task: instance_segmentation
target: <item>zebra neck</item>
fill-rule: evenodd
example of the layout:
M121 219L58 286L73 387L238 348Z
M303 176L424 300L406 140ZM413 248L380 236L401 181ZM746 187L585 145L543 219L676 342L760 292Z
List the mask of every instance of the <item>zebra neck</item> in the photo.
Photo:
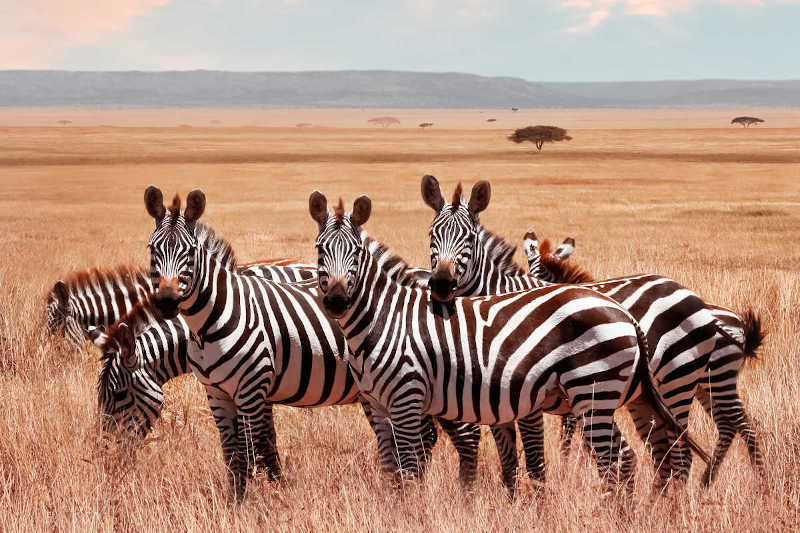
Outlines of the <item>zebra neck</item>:
M204 247L198 246L195 264L195 277L196 281L189 296L179 305L180 313L192 334L201 337L214 327L214 323L222 319L223 309L227 301L234 301L237 296L233 293L237 288L237 284L232 282L236 274L230 271L213 256L206 253Z
M184 320L180 317L172 320L163 320L152 324L148 329L157 328L160 332L155 335L137 335L136 342L136 350L141 356L141 367L151 378L154 382L161 386L172 378L189 372L187 357L188 330Z
M356 359L371 355L381 343L381 339L384 335L384 326L395 318L397 313L402 311L403 300L409 291L423 291L421 289L403 286L392 279L381 267L379 260L366 253L366 258L361 270L360 279L357 285L359 289L354 292L352 305L346 314L338 320L347 340L351 355Z
M545 283L530 275L516 265L513 260L513 255L516 249L482 227L478 234L470 269L468 271L467 280L457 292L458 296L481 296L504 293L527 288L544 286Z

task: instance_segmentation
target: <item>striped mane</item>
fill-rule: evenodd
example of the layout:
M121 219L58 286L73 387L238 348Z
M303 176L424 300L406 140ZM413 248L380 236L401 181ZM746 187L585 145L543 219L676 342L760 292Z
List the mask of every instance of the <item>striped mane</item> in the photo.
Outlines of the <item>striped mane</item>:
M540 259L542 268L550 272L556 283L575 284L591 282L595 281L592 275L586 270L568 259L564 260L560 260L554 257L552 244L549 239L545 239L539 246Z
M195 225L195 236L198 242L198 245L202 245L206 252L213 257L227 268L232 270L236 265L236 261L233 249L229 242L216 234L213 229L203 223L197 222Z
M517 247L507 242L501 237L481 226L479 230L479 237L485 256L485 262L495 267L501 275L510 276L516 276L525 275L526 271L517 265L514 260L514 254L516 253Z
M142 300L136 303L129 312L124 315L116 322L109 327L105 333L106 339L100 347L102 368L98 380L97 386L99 394L104 394L110 386L109 381L116 353L115 347L121 345L124 340L120 324L125 323L135 339L150 326L157 322L164 320L163 314L154 306L149 295Z
M367 250L378 262L382 271L386 273L390 279L403 286L407 286L412 287L418 285L418 277L411 271L411 267L400 257L392 252L388 247L376 240L370 237L362 229L361 236Z

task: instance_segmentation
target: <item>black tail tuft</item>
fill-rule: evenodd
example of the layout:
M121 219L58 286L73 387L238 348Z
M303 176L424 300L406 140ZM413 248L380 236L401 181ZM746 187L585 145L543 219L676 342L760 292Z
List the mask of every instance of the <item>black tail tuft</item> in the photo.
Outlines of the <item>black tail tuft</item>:
M757 358L756 352L763 342L767 334L762 328L762 324L761 319L752 309L748 309L743 315L745 340L743 348L744 356L750 358Z

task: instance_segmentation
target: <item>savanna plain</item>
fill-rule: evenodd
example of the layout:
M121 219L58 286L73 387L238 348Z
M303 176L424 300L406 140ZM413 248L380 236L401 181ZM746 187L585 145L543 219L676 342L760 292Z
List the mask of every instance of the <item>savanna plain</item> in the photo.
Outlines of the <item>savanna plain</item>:
M369 129L365 119L392 111L92 110L42 109L0 111L0 406L0 530L190 530L419 531L797 531L800 522L800 110L761 110L766 127L743 129L726 125L741 110L689 111L397 111L401 127ZM315 188L348 204L364 192L373 199L373 214L365 229L416 266L429 266L427 232L433 214L420 198L420 177L427 173L437 176L447 196L460 180L468 191L478 178L491 181L493 199L481 218L483 225L517 244L528 228L549 239L576 238L574 259L600 279L648 271L672 277L713 303L759 312L769 333L757 359L748 361L741 371L740 392L760 437L767 465L765 478L758 479L738 438L711 489L702 490L698 481L703 466L696 457L690 483L652 494L653 468L625 413L618 415L640 458L634 489L629 497L606 496L587 452L575 444L569 459L558 454L556 419L547 419L548 482L543 488L521 478L518 498L510 503L502 486L494 444L483 431L476 493L468 498L459 489L455 449L442 435L425 480L396 486L380 474L374 438L358 407L307 409L277 408L276 427L286 478L280 482L254 481L242 505L230 505L218 436L200 386L191 375L168 383L162 420L134 455L103 438L97 427L98 354L91 345L78 352L43 331L44 297L55 281L74 269L125 264L148 266L146 243L153 225L143 206L143 190L152 182L168 194L202 188L209 199L204 220L233 244L240 262L283 256L314 263L316 226L308 214L308 196ZM504 138L514 127L548 122L568 129L574 140L543 148L513 145ZM689 428L709 452L716 437L714 426L697 405ZM422 131L416 124L427 120L435 125Z

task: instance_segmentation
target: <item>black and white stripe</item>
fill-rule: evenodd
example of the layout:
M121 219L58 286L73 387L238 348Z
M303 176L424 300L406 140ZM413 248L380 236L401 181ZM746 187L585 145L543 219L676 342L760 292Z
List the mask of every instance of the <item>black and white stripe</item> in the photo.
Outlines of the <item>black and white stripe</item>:
M728 335L719 334L709 359L707 379L698 384L696 396L716 424L719 434L712 458L712 462L703 474L703 482L707 485L712 481L726 455L732 441L737 433L745 440L752 464L760 474L763 470L763 459L755 432L738 394L738 378L741 367L746 359L753 358L764 337L760 320L751 309L742 316L727 308L707 303L706 307ZM564 261L568 259L574 250L574 240L570 240L568 249L561 246L552 254L540 249L538 240L533 232L528 232L524 238L524 247L528 260L530 275L556 283L564 282L566 277L571 277L570 273L577 270L573 267L565 268ZM575 426L575 420L564 416L563 423L564 446L567 450Z
M616 408L628 404L657 419L665 432L684 430L665 406L654 386L646 363L647 341L630 314L614 301L589 289L563 285L481 298L456 298L448 305L437 304L426 289L401 284L388 277L379 264L384 258L368 252L370 241L364 241L359 227L369 218L372 203L364 196L356 200L352 214L345 213L341 202L333 214L328 213L326 198L317 191L310 198L310 213L320 226L316 244L319 260L319 283L326 311L339 321L351 351L346 356L363 394L392 421L402 466L414 475L420 474L419 436L425 414L452 420L507 427L517 420L557 405L582 419L585 441L594 450L602 477L619 481L630 474L635 457L624 443L612 416Z
M360 396L345 360L346 342L337 325L326 317L318 305L319 293L316 282L286 284L240 273L235 269L230 246L221 239L208 237L206 245L199 243L194 234L205 205L205 196L198 190L189 194L185 211L181 214L177 197L169 211L164 207L161 192L150 186L145 195L146 207L157 223L149 242L151 252L151 278L156 289L153 302L166 317L181 314L200 349L190 349L188 357L192 371L205 388L221 437L224 457L230 468L232 485L236 499L243 497L246 480L255 465L253 456L275 457L274 440L266 418L273 403L306 407L352 403ZM372 415L371 421L376 428L382 464L385 470L396 470L391 429L381 415ZM435 441L435 433L429 419L420 437L427 454ZM273 477L279 475L280 467L276 460L268 470ZM457 441L462 431L450 436ZM423 468L430 456L424 455ZM459 428L444 426L445 430Z
M656 275L641 275L602 282L584 286L614 299L636 319L646 335L651 348L650 367L659 384L659 389L670 409L683 426L687 425L690 405L699 384L708 378L708 360L719 335L718 325L699 297L673 280ZM488 206L491 191L488 182L479 182L474 186L468 202L461 198L460 185L450 203L444 202L438 182L433 176L424 176L422 182L423 200L437 212L430 229L432 274L430 284L434 297L446 302L460 295L481 295L498 294L530 287L546 287L550 284L528 274L512 261L515 248L481 226L478 214ZM531 418L521 424L529 476L544 480L544 459L541 435L540 413L534 413ZM639 434L645 441L664 438L660 428L651 429L650 419L633 407L631 411ZM684 477L688 471L690 458L684 446L679 442L669 454L674 476ZM657 464L664 462L660 445L652 450ZM670 469L662 469L662 474L670 474Z

